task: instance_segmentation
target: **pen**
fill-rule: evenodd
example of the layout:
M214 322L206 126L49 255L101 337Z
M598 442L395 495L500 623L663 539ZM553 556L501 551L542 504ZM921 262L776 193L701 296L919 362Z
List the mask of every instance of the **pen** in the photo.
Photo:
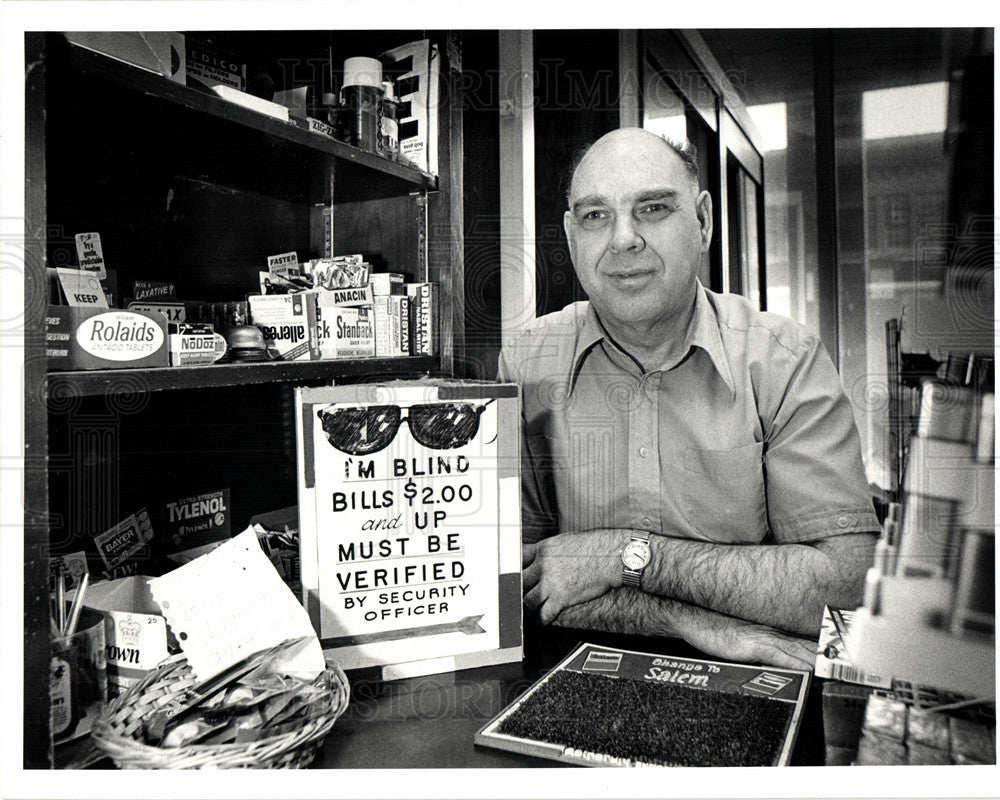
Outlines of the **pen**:
M83 573L79 587L73 599L65 634L68 637L73 636L76 630L80 614L82 609L84 596L88 587L89 579L89 573Z
M64 635L66 619L65 614L65 594L64 571L62 561L57 565L56 586L56 616L58 627L60 632L60 636Z

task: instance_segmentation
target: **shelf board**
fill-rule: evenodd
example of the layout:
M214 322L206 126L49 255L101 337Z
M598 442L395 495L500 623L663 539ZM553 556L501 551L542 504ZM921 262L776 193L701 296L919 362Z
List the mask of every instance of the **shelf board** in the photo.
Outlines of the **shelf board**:
M437 190L438 177L411 166L387 159L345 143L298 127L293 123L280 120L227 101L209 92L189 87L162 76L65 41L69 65L79 74L106 81L184 110L237 125L280 141L347 164L351 164L397 180L416 188Z
M436 356L410 356L406 357L290 362L236 363L200 366L60 371L48 372L48 395L59 397L197 389L283 382L307 382L348 378L392 378L436 370L440 364Z

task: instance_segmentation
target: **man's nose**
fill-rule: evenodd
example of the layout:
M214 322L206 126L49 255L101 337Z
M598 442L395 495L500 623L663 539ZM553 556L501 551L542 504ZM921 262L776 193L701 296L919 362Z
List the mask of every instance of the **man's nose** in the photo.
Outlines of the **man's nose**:
M610 249L616 253L641 250L645 243L637 228L636 222L631 214L616 214L612 230L612 236L609 245Z

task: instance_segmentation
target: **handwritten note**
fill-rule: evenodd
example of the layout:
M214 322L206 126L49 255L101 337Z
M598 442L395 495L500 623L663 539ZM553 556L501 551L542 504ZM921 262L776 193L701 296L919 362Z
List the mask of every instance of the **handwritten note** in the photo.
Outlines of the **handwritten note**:
M160 577L149 580L149 586L198 679L205 680L255 652L270 647L290 638L310 637L303 647L276 667L289 675L311 679L325 668L325 660L307 613L260 548L255 531L249 528L211 552Z

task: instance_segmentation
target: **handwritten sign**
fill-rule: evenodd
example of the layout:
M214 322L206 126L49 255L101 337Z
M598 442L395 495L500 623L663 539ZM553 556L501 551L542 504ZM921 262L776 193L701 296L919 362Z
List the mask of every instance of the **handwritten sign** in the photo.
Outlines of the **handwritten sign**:
M150 590L199 680L210 677L256 652L273 646L287 639L305 636L314 637L304 648L277 668L287 673L311 679L325 668L325 662L308 616L260 548L255 531L250 528L208 553L160 577L149 580Z
M431 671L442 671L441 658L452 669L477 654L492 653L495 660L520 658L519 505L517 493L517 388L492 384L401 383L299 390L301 559L305 600L325 651L346 669L437 661Z

